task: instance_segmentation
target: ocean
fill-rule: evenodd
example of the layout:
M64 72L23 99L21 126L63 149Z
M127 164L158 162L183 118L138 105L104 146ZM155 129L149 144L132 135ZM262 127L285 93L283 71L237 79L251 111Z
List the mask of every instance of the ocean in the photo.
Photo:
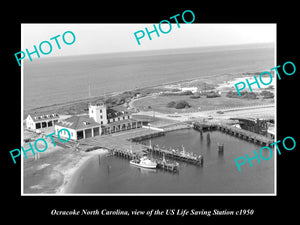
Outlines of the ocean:
M209 145L206 138L207 132L203 133L203 139L200 138L199 132L192 129L186 129L166 133L166 135L161 137L153 138L151 143L170 148L180 148L184 146L186 151L192 152L203 155L204 159L204 166L198 166L182 162L180 162L179 173L172 173L157 169L153 170L137 168L129 164L129 160L115 157L95 156L87 161L73 176L66 190L67 193L80 194L270 194L274 193L274 157L267 161L261 160L260 165L254 158L252 161L253 166L251 167L248 162L241 166L241 172L239 172L235 163L234 159L248 154L251 159L254 155L254 151L258 152L262 146L257 145L227 134L216 131L210 132L211 141ZM217 150L218 143L224 143L224 154L219 154ZM270 151L262 151L263 158L268 158L270 155Z
M261 72L274 67L274 44L261 44L259 45L223 46L219 47L205 47L137 52L117 53L63 57L54 57L34 59L32 62L24 59L23 77L24 75L24 109L29 110L34 108L88 98L89 96L89 88L91 96L96 96L138 88L158 85L160 84L178 81L211 76L221 76L225 74L232 74L250 72Z

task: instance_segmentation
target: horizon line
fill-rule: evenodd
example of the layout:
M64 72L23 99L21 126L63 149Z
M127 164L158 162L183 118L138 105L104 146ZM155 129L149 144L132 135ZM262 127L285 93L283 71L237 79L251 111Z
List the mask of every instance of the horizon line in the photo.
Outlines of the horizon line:
M236 47L240 46L259 45L267 45L276 44L276 42L262 42L256 43L250 42L252 43L235 44L231 44L225 45L224 44L218 45L207 45L191 47L168 48L156 49L146 50L142 50L122 51L115 51L111 52L93 53L78 54L62 55L56 55L52 56L50 55L45 58L46 57L41 57L37 59L53 59L69 57L91 56L96 55L102 55L117 54L136 53L140 53L140 54L149 52L170 51L189 49L206 48L214 48L229 47L231 46ZM24 61L28 61L30 59L26 58L25 57ZM32 58L35 59L37 58Z

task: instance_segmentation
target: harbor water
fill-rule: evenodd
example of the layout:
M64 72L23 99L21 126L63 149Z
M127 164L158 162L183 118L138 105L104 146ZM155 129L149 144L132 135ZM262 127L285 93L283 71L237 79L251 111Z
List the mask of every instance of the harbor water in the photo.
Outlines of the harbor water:
M218 131L204 132L202 139L199 132L192 129L185 129L167 133L163 136L151 139L152 144L157 144L166 148L176 148L181 150L183 145L186 151L192 152L203 155L205 163L201 166L180 162L179 173L173 173L157 169L155 170L138 168L130 165L128 159L125 159L116 157L96 156L87 161L76 173L72 178L66 190L67 193L82 194L274 194L274 157L267 161L261 160L259 164L256 158L252 160L252 167L247 163L241 166L241 172L239 172L235 163L235 158L248 154L250 158L254 157L254 151L258 151L262 146L251 143ZM264 158L268 158L271 154L267 149L261 152ZM219 153L218 148L218 144L224 144L224 153ZM210 144L207 140L207 134L210 134Z

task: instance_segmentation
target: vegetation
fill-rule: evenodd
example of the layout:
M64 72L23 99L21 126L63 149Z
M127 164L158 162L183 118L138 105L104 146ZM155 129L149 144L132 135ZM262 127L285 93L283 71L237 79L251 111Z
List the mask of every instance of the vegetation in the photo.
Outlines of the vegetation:
M229 91L226 95L226 97L231 98L235 98L250 99L257 99L257 94L254 92L247 92L249 91L240 92L241 96L239 96L239 94L235 91Z
M261 97L262 95L264 99L270 98L274 98L274 94L273 93L269 91L264 90L260 93Z
M208 98L214 98L222 96L216 92L210 91L212 92L207 93L206 96Z
M189 103L183 100L179 101L178 101L175 107L177 109L190 108L191 107Z
M170 90L172 91L164 92L160 95L163 96L181 96L188 95L192 95L194 94L190 91L186 91L182 92L181 91L177 92Z
M167 104L167 107L170 108L174 108L178 109L189 108L191 107L189 103L184 100L182 100L175 102L176 101L172 101Z
M195 95L191 95L190 98L192 99L196 99L202 97L198 94L193 94Z
M174 108L176 104L176 102L174 101L172 101L168 103L167 106L169 108Z
M218 86L214 84L210 84L205 82L202 82L200 83L197 85L196 85L198 88L198 90L205 91L212 90Z

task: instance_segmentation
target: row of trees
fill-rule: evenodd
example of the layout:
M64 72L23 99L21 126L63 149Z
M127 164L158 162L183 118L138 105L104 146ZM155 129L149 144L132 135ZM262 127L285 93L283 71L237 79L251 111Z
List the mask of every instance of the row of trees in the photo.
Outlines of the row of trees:
M257 99L257 94L253 92L250 92L246 91L240 92L241 96L239 96L239 94L235 91L229 91L226 95L226 97L233 98L240 98L253 99Z
M254 92L250 92L246 91L240 92L241 96L239 96L239 94L235 91L229 91L226 95L226 97L233 98L241 98L252 99L256 99L258 98L258 94ZM261 91L260 95L263 96L264 99L269 98L273 98L274 96L275 95L271 92L266 90L262 90L264 91Z

